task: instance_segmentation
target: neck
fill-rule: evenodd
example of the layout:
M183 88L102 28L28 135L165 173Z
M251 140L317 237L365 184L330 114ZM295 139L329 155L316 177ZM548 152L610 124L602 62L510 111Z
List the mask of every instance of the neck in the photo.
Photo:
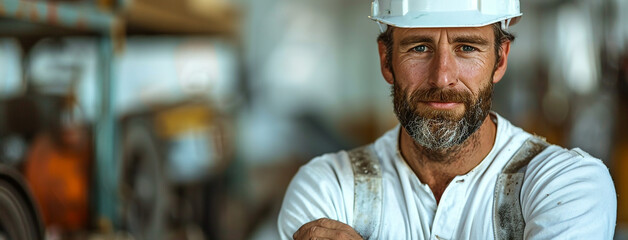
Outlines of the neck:
M431 150L417 144L405 130L401 131L399 141L401 154L413 171L422 182L429 185L438 203L441 196L447 186L455 176L466 174L478 165L488 154L494 144L496 133L496 125L491 119L490 113L484 120L480 128L461 144L451 148L439 150Z

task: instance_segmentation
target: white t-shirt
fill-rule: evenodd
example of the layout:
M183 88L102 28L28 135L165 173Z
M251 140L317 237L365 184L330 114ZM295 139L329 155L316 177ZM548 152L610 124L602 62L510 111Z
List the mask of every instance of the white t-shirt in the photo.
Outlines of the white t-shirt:
M493 222L493 197L496 180L502 169L515 152L531 135L492 112L496 116L497 128L495 143L487 157L477 166L465 175L456 176L447 187L438 205L429 186L421 182L401 156L398 149L399 126L386 133L374 143L374 148L381 162L383 199L381 220L378 231L381 239L494 239ZM601 161L576 148L571 150L552 145L531 160L527 168L520 195L523 215L526 224L524 232L524 239L612 239L616 220L616 195L612 180L606 167ZM278 220L278 229L282 239L292 239L293 233L306 223L321 218L329 218L352 225L354 213L354 182L352 168L346 151L323 155L312 160L301 168L291 182L285 196Z

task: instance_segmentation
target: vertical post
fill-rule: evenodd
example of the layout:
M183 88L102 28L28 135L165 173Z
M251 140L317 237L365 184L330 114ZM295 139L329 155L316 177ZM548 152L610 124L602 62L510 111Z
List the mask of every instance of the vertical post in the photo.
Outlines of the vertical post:
M116 211L117 199L117 179L118 175L116 157L116 127L114 106L113 102L115 94L114 59L114 53L111 33L104 33L99 40L100 72L99 76L100 102L99 118L96 122L96 147L95 151L96 155L96 181L97 217L108 221L115 226L117 223Z

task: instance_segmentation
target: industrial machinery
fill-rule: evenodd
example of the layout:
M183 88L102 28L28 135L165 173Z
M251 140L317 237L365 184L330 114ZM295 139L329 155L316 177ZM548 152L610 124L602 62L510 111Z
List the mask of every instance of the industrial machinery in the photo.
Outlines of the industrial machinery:
M0 112L13 111L22 116L12 117L0 116L0 163L3 163L0 181L0 239L44 239L44 224L60 224L64 231L88 228L103 233L127 230L141 239L159 239L167 229L141 227L138 223L162 228L172 213L160 211L166 202L156 201L157 205L145 204L143 197L155 195L145 193L153 188L164 189L159 181L149 182L150 187L141 187L148 172L176 187L170 191L181 192L182 186L197 182L220 164L212 165L218 151L201 153L194 163L177 161L189 155L190 149L195 143L204 142L211 146L223 143L214 139L218 131L210 128L180 131L162 134L153 126L172 117L161 118L164 109L151 111L155 121L138 127L139 115L136 106L126 109L118 108L120 103L130 99L119 100L119 75L115 68L126 64L120 62L126 52L128 35L170 34L172 39L183 36L203 36L200 42L205 42L207 36L232 35L238 23L232 4L219 0L191 0L179 1L175 4L167 0L5 0L0 2L0 36L10 36L19 46L2 43L10 49L23 49L27 58L17 57L17 63L28 63L14 71L7 71L7 61L0 63L1 74L16 72L17 83L7 76L0 76ZM206 62L193 60L190 65L183 60L195 57L196 46L183 50L170 57L183 59L173 72L181 87L174 98L152 95L170 100L169 104L181 104L179 96L218 89L213 86L209 89L201 86L214 76L216 66L210 66L210 74L197 70L208 65L193 65ZM65 38L78 36L86 38L90 49L77 54L92 60L81 62L71 54L63 55ZM61 43L61 51L34 51L44 41ZM138 96L139 108L154 105L151 101L146 102L146 95ZM71 122L76 109L83 114L78 125ZM186 199L182 197L168 202L177 206ZM86 85L74 81L82 77L92 81ZM158 213L145 220L143 214L148 211ZM54 194L61 194L63 200L52 200ZM165 164L166 168L156 168L149 164ZM133 121L118 122L121 115ZM119 136L123 138L126 145L118 144ZM92 67L76 67L76 62ZM138 97L133 93L127 92L125 96ZM33 52L44 53L34 57Z
M44 229L39 215L37 206L34 201L28 188L20 174L12 168L6 165L0 164L0 213L0 239L40 240L44 240Z

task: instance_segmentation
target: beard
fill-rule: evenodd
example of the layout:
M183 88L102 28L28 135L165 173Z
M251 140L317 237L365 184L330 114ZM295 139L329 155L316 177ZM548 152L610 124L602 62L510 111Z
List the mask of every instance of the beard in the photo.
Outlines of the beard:
M431 89L417 89L408 95L395 81L392 88L394 111L400 123L417 144L429 150L441 152L454 147L459 146L463 143L474 133L479 129L490 110L492 101L493 83L489 81L486 87L481 88L476 99L470 92L462 92L449 89L429 88ZM454 111L433 109L420 109L418 103L427 101L444 102L455 102L464 104L464 112L458 117Z

